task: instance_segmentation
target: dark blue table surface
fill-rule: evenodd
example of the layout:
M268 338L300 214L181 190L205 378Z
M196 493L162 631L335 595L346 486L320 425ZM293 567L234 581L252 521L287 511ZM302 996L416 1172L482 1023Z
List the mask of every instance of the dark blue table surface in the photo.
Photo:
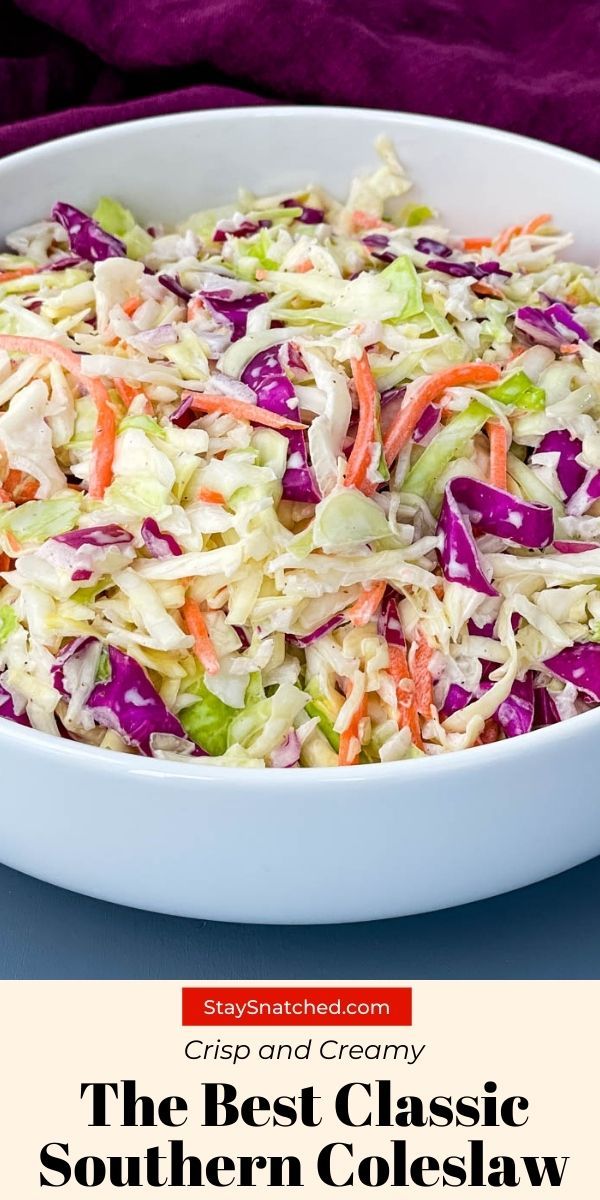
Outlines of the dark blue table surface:
M596 860L547 881L504 896L450 910L408 918L345 926L279 927L233 925L160 916L80 897L0 866L0 978L51 978L290 979L600 978L600 860Z

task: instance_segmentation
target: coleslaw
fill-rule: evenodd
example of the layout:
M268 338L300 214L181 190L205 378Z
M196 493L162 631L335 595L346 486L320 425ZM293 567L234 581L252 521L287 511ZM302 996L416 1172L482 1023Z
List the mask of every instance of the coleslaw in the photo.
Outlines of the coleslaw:
M59 200L48 217L10 234L0 258L0 716L49 734L128 753L250 767L347 766L438 754L515 736L562 721L600 701L600 273L560 257L572 240L544 213L500 231L452 233L433 209L409 200L411 185L390 143L381 137L377 170L354 180L344 204L316 185L268 197L241 191L235 204L196 213L175 228L144 224L117 200L102 197L92 215Z

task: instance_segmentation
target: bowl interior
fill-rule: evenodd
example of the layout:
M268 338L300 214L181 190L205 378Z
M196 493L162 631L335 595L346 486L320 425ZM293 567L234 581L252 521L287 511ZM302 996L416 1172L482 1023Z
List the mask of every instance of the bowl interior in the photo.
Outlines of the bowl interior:
M415 184L414 196L437 208L455 231L471 235L490 234L505 225L550 209L560 225L576 234L574 252L590 263L600 259L600 229L594 217L600 197L600 165L570 152L500 131L433 118L366 110L274 107L224 110L160 117L96 130L37 147L0 161L2 192L0 234L45 215L58 198L89 208L102 193L120 198L147 224L154 220L175 221L200 208L232 201L240 185L262 193L296 189L317 180L342 197L353 175L376 164L373 141L380 132L389 135Z

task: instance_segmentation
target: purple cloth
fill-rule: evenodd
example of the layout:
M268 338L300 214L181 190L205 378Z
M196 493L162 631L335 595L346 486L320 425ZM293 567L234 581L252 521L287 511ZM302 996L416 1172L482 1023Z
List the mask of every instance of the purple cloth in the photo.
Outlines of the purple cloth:
M368 106L429 113L502 127L551 141L596 157L600 156L600 128L596 116L600 99L598 10L596 0L584 0L572 7L559 0L491 3L487 0L423 0L420 4L374 0L367 6L354 0L202 0L102 0L13 0L4 0L0 70L0 155L77 130L153 114L277 101Z

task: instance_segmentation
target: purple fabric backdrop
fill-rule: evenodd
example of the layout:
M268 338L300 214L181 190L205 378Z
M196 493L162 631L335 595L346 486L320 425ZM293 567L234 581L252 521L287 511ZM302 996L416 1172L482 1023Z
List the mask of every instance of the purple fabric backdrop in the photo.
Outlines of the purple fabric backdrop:
M418 4L395 0L267 0L105 0L3 0L3 39L0 48L0 154L84 128L157 113L278 100L383 107L444 115L522 132L600 157L600 130L597 115L600 104L600 5L594 0L568 5L560 0L421 0Z

